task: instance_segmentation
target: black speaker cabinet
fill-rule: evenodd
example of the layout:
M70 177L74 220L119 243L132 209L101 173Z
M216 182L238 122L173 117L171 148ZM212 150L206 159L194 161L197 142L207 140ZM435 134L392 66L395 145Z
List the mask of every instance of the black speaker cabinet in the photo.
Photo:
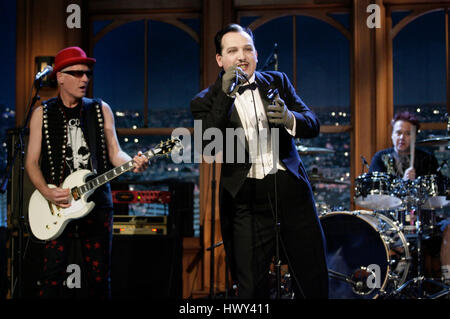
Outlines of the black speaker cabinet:
M25 232L22 241L22 252L18 248L21 240L16 231L12 233L7 230L8 256L8 265L7 265L9 273L8 280L8 294L10 298L22 298L31 299L39 297L39 287L38 283L43 266L43 251L45 246L45 242L39 242L33 239L28 232ZM22 284L20 290L19 283L19 270L20 272L19 262L20 254L22 257L22 274L21 278Z
M194 183L188 182L172 181L169 185L169 189L172 195L172 199L170 205L169 226L175 229L180 234L185 237L193 237L194 235L193 217L194 205Z
M113 235L113 241L111 275L111 285L112 299L145 299L149 298L156 299L182 299L182 246L180 237L171 235L169 236L147 235Z
M176 181L166 181L172 196L169 206L169 212L167 224L168 235L113 235L111 277L112 298L142 298L165 299L182 299L182 237L193 235L193 196L194 184Z

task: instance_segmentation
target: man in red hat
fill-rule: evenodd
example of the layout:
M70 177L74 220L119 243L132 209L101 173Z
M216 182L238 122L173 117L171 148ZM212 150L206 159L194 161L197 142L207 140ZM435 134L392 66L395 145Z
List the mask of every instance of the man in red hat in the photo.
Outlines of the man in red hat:
M80 169L95 171L99 174L130 161L131 157L122 150L117 139L113 114L109 105L100 99L90 99L85 97L89 82L92 75L92 68L96 60L87 56L80 47L69 47L59 51L55 58L55 68L50 76L58 81L58 96L44 102L33 111L30 123L30 133L26 161L26 169L33 184L48 201L63 208L71 206L70 190L60 187L67 176ZM112 213L113 208L110 187L108 183L97 188L90 198L95 204L95 208L85 217L71 221L60 236L45 243L43 272L39 282L39 296L54 298L65 297L81 297L108 298L110 294L109 276L112 235ZM75 289L67 284L69 265L78 265L81 273L80 289ZM144 171L148 165L148 159L139 152L133 159L135 173ZM51 189L47 184L59 186Z

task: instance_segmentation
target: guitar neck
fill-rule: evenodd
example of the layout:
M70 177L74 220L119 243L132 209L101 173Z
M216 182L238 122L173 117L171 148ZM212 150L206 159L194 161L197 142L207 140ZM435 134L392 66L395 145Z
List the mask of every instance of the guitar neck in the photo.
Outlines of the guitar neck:
M133 169L135 161L131 160L120 166L114 168L93 179L78 187L78 192L80 196L103 185L121 175ZM155 157L159 151L157 147L156 149L152 149L142 154L149 159Z

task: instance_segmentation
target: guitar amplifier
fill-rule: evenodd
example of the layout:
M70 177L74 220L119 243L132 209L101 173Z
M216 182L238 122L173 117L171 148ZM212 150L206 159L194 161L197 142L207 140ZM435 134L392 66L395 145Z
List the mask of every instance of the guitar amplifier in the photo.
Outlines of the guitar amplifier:
M113 202L117 204L121 204L144 203L153 203L166 204L170 203L171 199L171 193L168 191L156 191L144 190L140 191L120 190L113 190L112 193Z
M113 235L167 235L167 216L142 216L120 215L114 215L113 220Z

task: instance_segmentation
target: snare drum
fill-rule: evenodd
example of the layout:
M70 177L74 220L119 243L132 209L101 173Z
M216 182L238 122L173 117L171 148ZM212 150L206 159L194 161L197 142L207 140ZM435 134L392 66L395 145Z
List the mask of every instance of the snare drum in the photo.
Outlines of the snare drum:
M321 215L320 219L326 240L328 266L330 279L329 297L333 299L366 299L382 297L396 289L404 283L410 266L410 255L406 238L393 221L384 215L368 211L344 211L342 212L331 212Z
M373 210L378 210L391 209L400 206L402 202L401 198L398 197L397 192L398 185L401 184L399 180L386 173L376 172L363 174L355 179L355 203L359 206Z

